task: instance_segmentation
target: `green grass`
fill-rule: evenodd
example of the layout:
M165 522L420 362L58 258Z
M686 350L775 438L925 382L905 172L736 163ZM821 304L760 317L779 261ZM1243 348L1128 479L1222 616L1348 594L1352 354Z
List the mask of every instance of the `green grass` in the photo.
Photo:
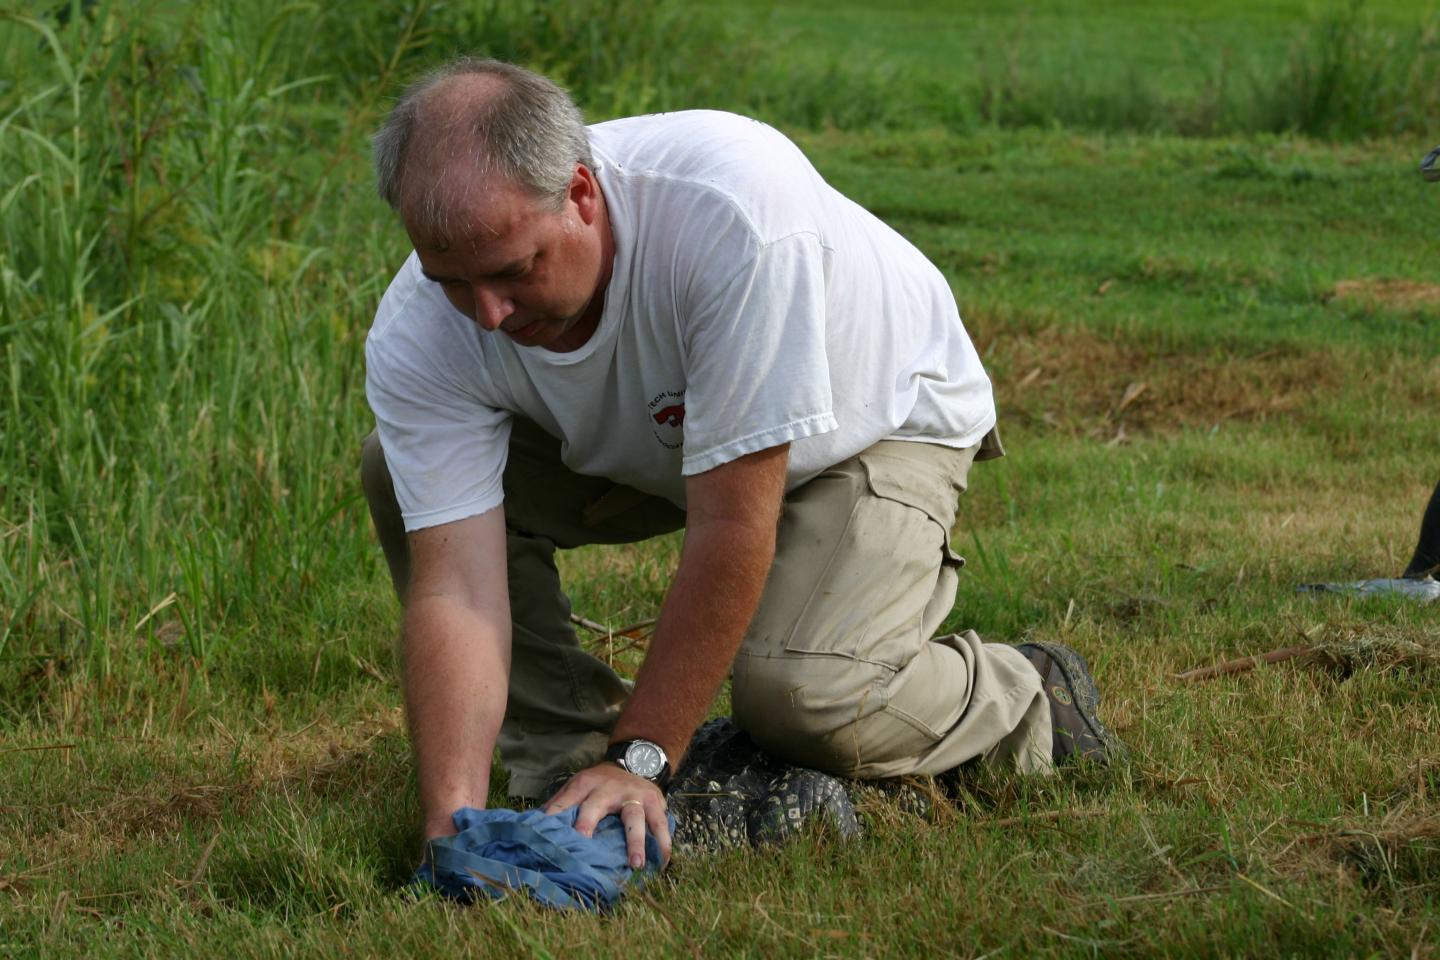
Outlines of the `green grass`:
M1328 137L1368 136L1423 131L1435 121L1437 71L1435 10L1409 2L1271 3L1260 6L1217 0L1199 4L1163 5L1128 2L1082 5L1064 2L955 4L926 0L892 6L736 0L731 7L748 29L769 39L776 54L731 67L726 92L755 110L778 118L845 127L939 125L962 129L983 125L1126 129L1200 134L1297 131Z
M1081 6L909 3L903 9L739 1L698 16L667 4L592 0L342 8L103 2L60 21L1 22L0 227L0 956L387 955L466 951L505 955L1386 955L1433 952L1440 897L1439 607L1296 595L1296 583L1398 573L1435 475L1440 386L1440 280L1432 261L1440 192L1413 171L1437 125L1433 10L1394 2L1349 12L1319 5ZM816 835L780 851L688 859L608 919L549 915L521 903L464 911L399 896L418 846L413 781L394 676L395 608L355 483L359 440L368 429L360 348L374 303L407 248L370 188L364 141L401 78L452 49L473 46L543 62L570 80L593 116L699 104L749 108L787 127L833 182L910 236L945 270L996 383L1009 458L976 468L954 541L969 560L953 622L998 640L1061 639L1089 656L1105 692L1105 712L1138 758L1127 776L987 781L927 822L872 805L865 838L849 845ZM655 614L678 553L675 539L562 557L578 612L616 626ZM1316 644L1317 656L1190 685L1172 677L1190 667L1300 643ZM1316 99L1304 69L1329 62L1336 87ZM1224 56L1230 99L1202 96Z
M1342 341L1370 344L1427 338L1423 314L1379 311L1333 297L1336 283L1359 277L1432 279L1431 248L1421 235L1436 198L1414 169L1426 141L1417 138L1370 143L1362 150L1326 149L1295 139L1178 140L1122 135L1102 139L1052 134L957 136L907 133L817 144L820 166L843 189L863 194L871 209L918 243L950 274L969 318L1006 310L1012 327L1022 304L1044 305L1030 325L1059 320L1206 345L1257 352L1280 344L1335 345ZM891 164L907 170L903 178L889 175Z

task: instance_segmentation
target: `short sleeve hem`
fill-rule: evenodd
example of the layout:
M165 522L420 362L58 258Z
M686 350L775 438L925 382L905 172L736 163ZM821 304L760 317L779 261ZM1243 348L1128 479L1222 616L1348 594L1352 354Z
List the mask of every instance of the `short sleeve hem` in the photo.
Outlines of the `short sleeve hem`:
M687 477L707 471L751 453L809 437L837 430L839 425L832 412L827 411L744 436L693 455L685 456L682 463L682 474Z
M403 514L406 532L412 532L465 519L485 513L503 504L503 497L487 496L483 498L439 509Z

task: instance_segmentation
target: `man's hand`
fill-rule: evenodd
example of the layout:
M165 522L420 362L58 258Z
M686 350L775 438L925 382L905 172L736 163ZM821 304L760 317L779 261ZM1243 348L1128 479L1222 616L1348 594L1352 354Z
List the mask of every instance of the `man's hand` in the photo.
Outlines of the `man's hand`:
M602 818L617 812L624 826L629 866L637 869L645 865L645 840L647 833L653 834L659 847L662 867L668 862L672 848L664 796L654 783L632 774L613 763L603 762L576 774L552 798L545 807L545 813L552 814L579 805L575 828L581 835L592 836L595 827Z

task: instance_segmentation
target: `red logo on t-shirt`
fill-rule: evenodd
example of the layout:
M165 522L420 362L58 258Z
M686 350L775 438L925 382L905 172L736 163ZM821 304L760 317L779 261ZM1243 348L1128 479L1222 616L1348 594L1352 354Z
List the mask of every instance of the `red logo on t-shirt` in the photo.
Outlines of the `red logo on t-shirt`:
M667 406L652 415L656 423L673 427L682 425L685 417L685 407L683 403Z
M685 410L685 390L666 390L658 391L648 402L648 411L652 421L651 428L652 433L660 444L668 449L677 450L683 449Z

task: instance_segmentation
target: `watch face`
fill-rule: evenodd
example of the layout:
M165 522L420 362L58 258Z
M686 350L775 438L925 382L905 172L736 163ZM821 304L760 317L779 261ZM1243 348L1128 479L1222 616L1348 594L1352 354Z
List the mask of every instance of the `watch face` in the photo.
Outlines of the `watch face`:
M627 770L641 777L652 780L659 776L665 763L663 752L655 745L646 741L634 741L627 749L625 755L625 766Z

